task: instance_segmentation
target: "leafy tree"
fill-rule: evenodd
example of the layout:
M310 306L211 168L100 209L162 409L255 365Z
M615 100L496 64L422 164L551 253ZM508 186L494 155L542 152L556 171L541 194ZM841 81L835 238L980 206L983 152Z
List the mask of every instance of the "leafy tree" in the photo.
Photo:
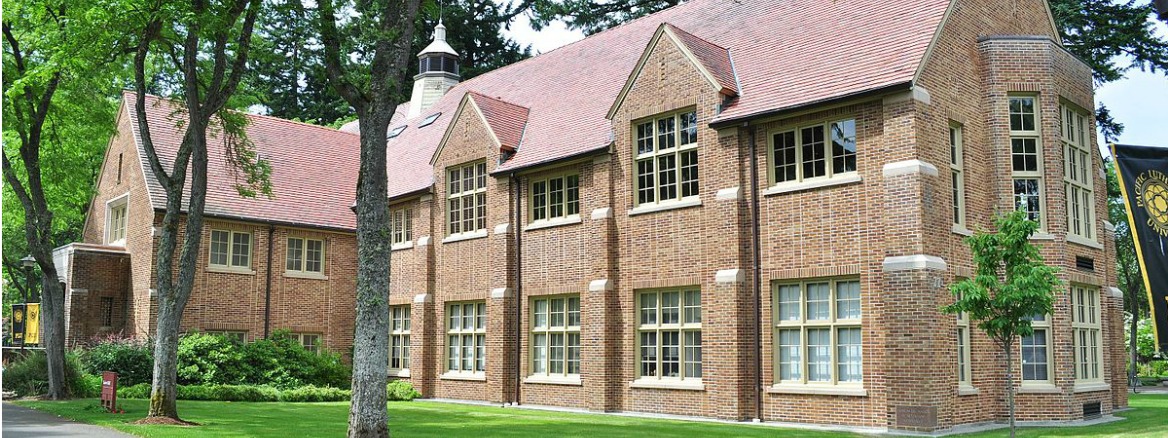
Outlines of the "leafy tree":
M996 232L986 233L981 232L965 239L972 251L976 269L974 278L964 280L952 286L951 291L956 297L955 303L941 309L948 314L965 313L976 323L1004 353L1006 362L1006 390L1010 427L1010 437L1014 437L1015 423L1013 360L1014 346L1019 337L1033 334L1031 320L1036 316L1050 314L1054 298L1053 292L1061 283L1056 277L1057 269L1046 265L1038 251L1028 239L1038 228L1038 224L1028 219L1025 212L1015 211L995 219Z
M257 190L270 195L267 163L258 159L243 130L247 119L240 114L225 109L245 74L254 23L261 7L260 0L192 0L179 3L163 2L151 3L140 11L138 40L134 52L135 114L139 129L139 137L151 170L166 194L166 207L156 251L158 317L149 416L178 420L176 372L180 322L192 289L201 240L207 193L208 131L218 131L231 166L245 176L246 183L236 187L242 196L254 196ZM154 143L147 114L148 62L169 62L172 70L156 77L159 86L172 89L181 99L181 108L168 123L176 123L184 132L171 169L166 169ZM180 219L185 215L185 230L177 267L174 262L178 242ZM189 194L189 203L183 212L183 193Z
M14 287L25 283L15 278L20 271L15 260L27 253L32 255L41 274L43 336L47 359L48 397L58 399L66 396L64 337L64 294L52 256L52 249L78 229L54 220L58 213L68 219L83 213L88 196L84 190L76 190L77 178L63 177L64 183L58 184L55 178L76 170L69 164L90 164L94 161L93 144L80 137L101 131L84 125L88 122L102 122L109 104L90 90L94 80L106 77L103 72L118 37L93 23L113 15L92 1L40 1L4 2L2 31L4 40L3 65L3 151L5 254L5 270ZM16 216L12 198L19 202L24 215ZM8 236L24 235L24 246ZM33 285L24 284L25 293L31 293ZM98 126L113 126L107 122Z
M348 435L352 437L389 437L386 404L389 319L388 296L390 281L390 237L388 208L387 129L406 84L406 70L414 55L408 42L412 41L419 4L418 0L402 0L358 1L341 9L348 12L340 26L333 0L320 0L317 20L324 49L326 72L332 87L357 111L360 134L360 163L356 199L358 269L351 401ZM351 34L355 43L368 49L362 52L372 56L368 61L342 56L341 29Z

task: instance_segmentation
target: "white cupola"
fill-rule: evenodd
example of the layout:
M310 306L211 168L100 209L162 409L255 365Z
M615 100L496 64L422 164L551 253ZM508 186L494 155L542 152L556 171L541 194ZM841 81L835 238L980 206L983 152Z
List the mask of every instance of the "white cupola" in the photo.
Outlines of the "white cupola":
M446 41L446 27L439 21L434 30L432 42L417 55L419 59L419 74L414 77L415 81L413 88L407 117L411 118L419 115L435 103L451 88L460 83L459 64L459 55Z

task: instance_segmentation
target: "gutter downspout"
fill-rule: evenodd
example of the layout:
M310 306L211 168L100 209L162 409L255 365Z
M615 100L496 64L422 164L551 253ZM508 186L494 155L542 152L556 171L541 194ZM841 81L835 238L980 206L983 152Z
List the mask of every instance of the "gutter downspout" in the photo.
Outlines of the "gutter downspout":
M515 173L511 173L510 177L515 193L514 211L515 267L516 322L515 371L515 395L514 406L520 405L522 382L522 368L523 360L521 343L523 331L522 319L523 315L522 308L523 297L522 288L522 204L522 188Z
M273 257L274 243L273 239L274 235L274 224L269 223L268 232L267 265L265 297L264 324L263 336L266 340L269 336L270 326L271 300L272 280L273 265L272 267Z
M742 125L748 130L749 140L751 191L750 199L751 221L752 259L752 285L755 297L755 345L756 399L756 421L763 422L762 399L765 393L762 381L762 362L761 355L762 351L761 330L762 324L761 299L761 261L759 213L759 182L758 163L755 131L748 121Z

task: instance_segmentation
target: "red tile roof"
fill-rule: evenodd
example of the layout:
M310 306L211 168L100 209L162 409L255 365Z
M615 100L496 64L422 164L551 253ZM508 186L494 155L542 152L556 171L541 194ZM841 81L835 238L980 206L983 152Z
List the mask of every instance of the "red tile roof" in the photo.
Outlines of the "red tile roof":
M702 65L714 78L725 94L738 95L738 88L732 61L728 50L676 27L671 24L664 24L697 59Z
M247 115L249 122L246 132L258 155L270 163L272 194L271 199L261 194L254 198L242 198L235 189L236 180L225 159L223 143L214 135L209 135L208 193L205 214L213 216L346 230L355 230L355 215L349 208L355 198L356 177L359 167L359 136L329 128L259 115ZM164 168L170 171L184 132L177 123L182 116L176 103L153 96L147 96L147 117L154 144ZM128 92L123 95L123 115L129 117L147 183L150 202L155 209L165 209L166 194L151 169L141 142L137 119L134 115L135 94Z
M494 133L503 148L516 149L520 144L527 121L529 112L527 108L477 93L472 92L468 94L482 114L489 127Z
M613 28L552 51L472 78L454 87L431 108L412 119L393 122L391 129L403 124L412 125L388 143L388 152L395 167L390 170L390 196L397 196L431 188L433 175L429 161L453 113L466 92L475 92L530 109L520 148L496 170L505 171L537 165L607 147L613 139L612 126L606 115L657 28L666 22L692 36L686 47L700 47L702 63L715 66L722 83L734 72L739 95L716 118L701 123L725 122L911 82L950 2L946 0L807 0L767 1L691 0L680 5ZM416 130L417 121L438 111L444 114L433 125ZM713 47L728 49L730 56L724 62ZM731 59L731 71L723 65Z

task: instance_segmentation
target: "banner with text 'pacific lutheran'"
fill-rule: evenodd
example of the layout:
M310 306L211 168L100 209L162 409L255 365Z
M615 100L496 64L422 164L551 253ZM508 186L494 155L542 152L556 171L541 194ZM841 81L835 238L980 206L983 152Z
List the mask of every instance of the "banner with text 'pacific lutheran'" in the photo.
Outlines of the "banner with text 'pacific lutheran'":
M1112 151L1117 163L1117 169L1136 248L1149 298L1157 349L1162 352L1168 352L1168 148L1112 144Z

